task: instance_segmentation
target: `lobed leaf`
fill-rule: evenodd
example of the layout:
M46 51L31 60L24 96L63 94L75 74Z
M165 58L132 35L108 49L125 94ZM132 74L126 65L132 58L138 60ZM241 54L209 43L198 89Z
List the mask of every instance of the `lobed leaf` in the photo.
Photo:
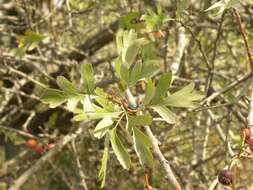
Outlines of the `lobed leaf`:
M202 99L203 97L204 96L198 93L198 92L194 90L194 83L191 83L180 90L169 96L163 100L161 104L168 106L177 107L193 108L197 106L198 105L196 101L198 101Z

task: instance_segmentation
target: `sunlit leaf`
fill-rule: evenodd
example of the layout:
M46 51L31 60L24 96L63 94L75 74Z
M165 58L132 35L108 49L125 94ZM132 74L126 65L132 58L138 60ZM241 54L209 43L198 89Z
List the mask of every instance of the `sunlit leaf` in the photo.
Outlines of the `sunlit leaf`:
M111 144L115 154L118 160L124 169L129 169L130 167L131 162L130 157L127 151L122 142L118 136L116 130L116 126L113 130L112 128L111 135Z
M168 106L176 107L180 107L193 108L197 106L197 101L201 100L204 97L200 93L194 90L194 83L191 83L180 90L169 96L162 101L162 104Z
M150 141L149 137L148 137L136 127L133 127L133 137L134 147L137 154L139 158L140 162L142 165L146 165L150 167L154 166L153 165L153 156L150 150L150 149L152 145L151 141Z
M73 119L76 121L86 121L96 119L100 119L105 117L118 118L118 116L123 112L109 112L105 110L100 110L102 111L92 112L91 113L87 112L85 114L85 112L75 115Z
M177 116L172 112L165 106L159 105L155 105L157 106L152 106L152 107L166 122L170 124L173 124L177 122Z
M130 115L126 116L128 117L128 130L132 129L132 127L137 126L141 126L150 125L152 121L152 116L149 114L143 114L145 115L141 115L135 116Z
M97 124L93 133L96 138L100 139L106 134L113 123L114 123L111 117L106 117L104 118L97 123L99 124Z
M102 189L105 185L106 175L107 165L109 158L109 144L110 136L111 135L107 134L105 139L104 146L104 150L101 162L101 165L98 176L99 180L100 182L101 180L101 184L100 186Z

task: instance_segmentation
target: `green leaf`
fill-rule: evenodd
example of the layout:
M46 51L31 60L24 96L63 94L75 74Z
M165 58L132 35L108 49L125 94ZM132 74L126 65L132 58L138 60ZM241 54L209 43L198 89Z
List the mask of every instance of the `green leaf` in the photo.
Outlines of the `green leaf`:
M132 129L132 127L137 126L141 126L150 125L152 122L152 116L148 113L149 114L135 116L127 115L128 119L128 123L127 126L128 130Z
M104 118L97 123L99 124L97 124L95 129L93 133L96 138L100 139L107 133L109 129L112 125L114 123L111 117L106 117Z
M84 88L86 92L86 93L91 94L94 92L95 86L95 82L93 76L94 76L93 69L91 64L87 63L88 64L82 64L81 67L81 76L84 83Z
M73 119L75 121L86 121L91 120L100 119L105 117L118 118L118 116L123 112L109 112L103 109L102 110L94 112L88 113L90 112L85 113L85 112L75 115Z
M131 162L130 157L126 149L118 136L116 132L116 126L113 130L112 128L111 135L111 144L114 152L118 160L124 169L129 169L130 167Z
M157 84L156 89L154 96L151 101L150 103L151 105L155 105L162 101L163 97L164 99L165 93L166 93L168 89L171 84L172 74L170 71L169 73L165 73L163 74L158 82L158 86Z
M129 68L133 63L136 57L139 52L140 46L139 44L135 42L136 43L134 43L127 47L124 47L123 51L122 52L122 59L123 63L126 63L128 67Z
M62 76L58 76L56 81L59 87L65 92L70 96L68 97L78 96L79 94L79 90L68 80L64 77Z
M107 97L109 96L102 90L104 89L98 88L95 89L95 95L96 93L97 97L95 97L95 99L98 103L100 105L105 109L110 112L119 111L118 107L110 102Z
M48 104L52 108L54 108L60 105L66 101L67 101L68 96L62 91L54 89L49 88L47 89L43 92L43 93L41 97L42 102Z
M121 53L123 46L123 37L124 31L121 29L119 29L116 35L116 44L118 52L118 54L122 54Z
M80 101L80 97L78 98L74 98L68 99L67 104L67 106L68 110L73 112L76 108L79 101Z
M148 105L152 99L155 93L155 86L151 79L149 79L147 85L146 89L145 98L143 100L143 105Z
M128 66L126 62L124 62L126 63L122 62L120 70L120 75L121 79L127 82L128 84L129 82L129 77L130 79L129 75L130 75Z
M198 105L196 101L198 101L202 99L203 97L203 95L194 90L194 83L191 83L180 90L169 96L163 100L161 104L168 106L177 107L193 108L197 106Z
M153 157L151 152L150 149L152 146L152 144L149 138L142 132L137 128L135 127L133 127L133 137L134 147L137 154L139 158L140 162L142 165L146 164L147 166L152 167L153 165Z
M110 136L111 135L107 134L105 139L104 146L105 146L101 162L101 165L98 176L99 180L100 182L101 180L101 186L99 187L103 188L105 185L106 175L107 165L109 158L109 142Z
M85 95L82 101L81 102L83 106L83 112L91 113L95 112L96 108L100 108L99 107L92 103L92 97L89 95Z
M177 121L177 116L172 112L165 106L160 105L162 106L155 105L157 106L153 106L150 108L153 108L167 123L172 124L176 123Z
M123 44L121 57L122 59L122 64L126 66L125 67L129 69L130 67L133 63L139 51L141 43L143 42L143 39L138 39L137 37L137 33L132 29L129 31L125 31L123 37Z
M151 77L159 68L159 66L152 61L148 61L144 63L136 63L134 67L131 70L130 76L130 80L129 87L130 87L136 84L136 82L137 82L142 79Z
M113 62L116 74L119 78L123 78L121 76L121 72L122 60L120 56L118 58L114 59L114 61Z

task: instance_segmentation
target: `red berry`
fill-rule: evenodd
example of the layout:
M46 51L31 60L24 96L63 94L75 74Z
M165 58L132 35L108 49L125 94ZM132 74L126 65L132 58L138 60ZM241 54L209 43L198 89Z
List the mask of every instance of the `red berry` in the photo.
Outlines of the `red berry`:
M26 147L30 149L32 149L36 147L37 145L37 141L33 139L30 139L26 141Z
M44 149L42 145L37 145L37 146L33 148L33 151L38 154L42 154L44 151Z
M234 182L235 176L233 171L229 170L224 170L220 171L218 176L218 180L221 184L225 186L229 186L233 184Z
M164 38L165 36L165 32L160 31L156 31L155 33L154 31L154 36L158 39Z
M248 141L250 138L250 130L248 128L244 128L242 131L242 136L243 140Z
M51 143L47 145L47 149L50 150L54 148L55 146L55 144Z

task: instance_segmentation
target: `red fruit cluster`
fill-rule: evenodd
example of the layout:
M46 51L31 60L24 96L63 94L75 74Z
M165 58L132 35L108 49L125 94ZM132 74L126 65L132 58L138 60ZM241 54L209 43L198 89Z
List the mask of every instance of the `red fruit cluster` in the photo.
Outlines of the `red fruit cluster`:
M45 152L45 148L39 143L35 140L34 139L30 139L26 141L26 147L32 151L38 154L43 154ZM55 144L51 143L50 142L47 146L47 149L48 151L53 149L55 146Z
M221 184L225 186L229 186L233 184L235 179L235 175L233 171L229 170L223 170L219 172L218 176L218 180Z
M37 142L37 141L33 139L30 139L26 141L26 147L34 152L38 154L42 154L44 151L44 149L42 145Z

